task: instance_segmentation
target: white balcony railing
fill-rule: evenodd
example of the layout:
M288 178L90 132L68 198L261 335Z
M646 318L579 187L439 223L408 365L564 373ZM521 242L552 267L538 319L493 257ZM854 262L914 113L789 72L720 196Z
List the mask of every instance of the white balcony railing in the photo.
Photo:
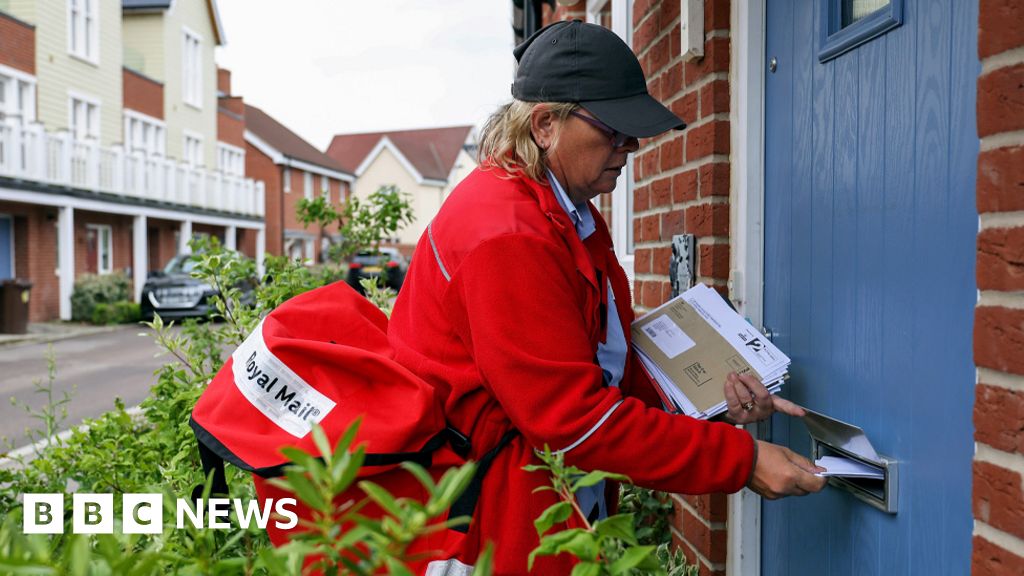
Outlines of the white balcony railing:
M147 156L140 152L126 154L121 146L103 147L92 141L75 141L68 132L46 133L41 124L20 125L0 122L0 176L114 194L190 207L196 207L250 216L264 216L264 184L254 180L189 166L170 159Z

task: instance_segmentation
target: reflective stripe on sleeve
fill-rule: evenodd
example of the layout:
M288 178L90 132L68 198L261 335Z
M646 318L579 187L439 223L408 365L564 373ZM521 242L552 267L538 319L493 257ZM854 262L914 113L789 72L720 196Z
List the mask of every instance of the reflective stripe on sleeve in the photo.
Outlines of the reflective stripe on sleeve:
M474 571L474 566L464 564L456 559L431 561L427 566L424 576L471 576Z
M440 270L445 279L450 282L451 278L442 261L437 247L432 232L432 220L428 225L427 231L432 250Z
M596 424L578 439L567 447L556 451L556 453L567 453L581 444L589 437L600 428L611 415L623 402L623 400L619 400L604 414Z

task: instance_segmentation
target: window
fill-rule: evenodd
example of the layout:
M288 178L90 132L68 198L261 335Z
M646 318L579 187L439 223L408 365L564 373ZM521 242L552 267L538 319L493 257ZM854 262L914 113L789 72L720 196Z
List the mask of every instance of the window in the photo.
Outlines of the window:
M313 175L309 172L304 172L304 195L306 199L313 200Z
M284 247L284 251L290 261L298 261L304 264L313 264L314 252L314 239L306 237L289 237L285 239Z
M291 175L289 167L285 167L283 171L283 191L287 193L291 193Z
M326 176L320 176L320 185L321 195L325 197L330 204L330 179Z
M99 59L98 48L98 7L100 0L68 0L68 45L69 53L94 63L98 63Z
M0 123L8 119L12 119L20 123L27 123L35 120L35 80L31 76L0 66Z
M163 122L151 117L131 111L124 111L124 140L126 152L130 154L140 151L149 156L163 156L166 152L166 132Z
M112 270L112 230L110 225L99 225L89 224L87 227L87 270L92 271L94 266L95 273L102 274L109 274Z
M902 6L904 0L818 0L825 3L821 11L821 27L820 46L818 57L820 62L824 62L848 51L901 25L903 16Z
M99 139L99 102L82 96L72 95L70 101L69 128L75 140Z
M243 149L219 141L217 145L218 159L218 170L227 175L240 176L244 176L244 159L245 153Z
M890 0L843 0L841 8L841 26L846 27L856 22L890 4Z
M183 35L182 63L183 67L183 98L184 102L198 108L202 108L203 98L203 66L201 40L199 36L185 28Z
M204 165L204 157L203 142L202 138L194 134L186 133L184 137L183 161L192 167L199 167Z

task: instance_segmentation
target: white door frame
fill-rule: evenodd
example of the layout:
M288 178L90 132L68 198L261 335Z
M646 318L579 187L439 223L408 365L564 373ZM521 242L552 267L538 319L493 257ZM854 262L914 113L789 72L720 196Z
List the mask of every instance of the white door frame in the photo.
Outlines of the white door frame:
M730 34L733 44L730 67L731 102L730 135L734 144L730 166L731 186L731 230L735 231L730 243L733 268L730 272L729 293L738 310L757 327L763 327L764 253L764 117L766 31L765 0L731 0ZM745 489L728 497L727 575L757 575L761 574L761 498L750 490ZM748 426L748 431L756 435L756 426Z

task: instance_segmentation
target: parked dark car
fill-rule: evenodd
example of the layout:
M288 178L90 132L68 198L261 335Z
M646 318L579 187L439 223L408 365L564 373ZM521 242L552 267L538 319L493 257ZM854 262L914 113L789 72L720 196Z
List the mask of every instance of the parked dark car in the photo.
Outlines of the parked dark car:
M364 278L382 278L384 285L397 291L401 288L404 281L409 261L394 247L382 247L378 250L363 250L358 252L350 258L349 269L347 279L348 284L359 292L365 293L359 281Z
M191 273L195 265L195 260L189 255L177 255L171 259L163 269L151 273L143 287L140 306L143 319L151 320L156 312L164 320L173 320L191 317L205 317L216 311L211 298L218 292L209 284L193 277ZM252 301L256 280L238 286L242 291L242 303L248 303Z

